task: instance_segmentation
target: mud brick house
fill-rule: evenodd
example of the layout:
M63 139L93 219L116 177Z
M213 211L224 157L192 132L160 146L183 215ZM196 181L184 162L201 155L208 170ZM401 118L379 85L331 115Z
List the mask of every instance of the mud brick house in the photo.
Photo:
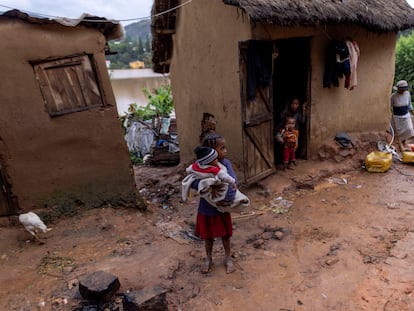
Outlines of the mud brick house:
M239 170L240 178L251 183L275 171L273 133L275 124L289 97L295 94L307 103L307 123L302 133L306 147L305 158L313 157L324 140L333 138L338 131L353 132L385 131L390 124L389 97L394 77L395 51L397 32L414 26L414 10L403 0L390 2L381 0L334 0L330 1L318 0L307 1L299 0L286 1L278 0L229 0L189 1L154 0L152 21L154 70L161 73L170 72L176 112L182 162L193 158L193 149L198 143L202 113L207 112L217 116L217 130L226 137L230 157ZM326 58L332 42L356 41L360 51L357 70L358 86L352 90L344 87L344 79L340 79L337 86L325 83ZM248 81L252 76L249 72L249 65L258 61L269 76L266 83L257 86L252 96ZM182 4L180 8L161 15L154 15Z
M116 106L105 62L105 48L107 40L118 38L124 33L120 24L97 17L85 15L76 20L64 19L56 20L31 16L13 9L0 15L0 70L2 78L0 85L0 155L1 173L0 216L16 213L18 202L24 211L67 201L96 204L128 197L135 191L127 148L123 139L121 127L117 118Z

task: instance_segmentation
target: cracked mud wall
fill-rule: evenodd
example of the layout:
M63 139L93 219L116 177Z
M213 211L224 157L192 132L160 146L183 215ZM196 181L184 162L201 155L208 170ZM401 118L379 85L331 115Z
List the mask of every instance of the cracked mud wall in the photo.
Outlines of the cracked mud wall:
M0 115L0 134L7 152L2 155L15 192L23 208L27 209L44 204L49 198L54 200L80 197L87 199L111 197L133 192L135 188L127 148L123 138L121 126L117 118L116 106L108 75L106 70L104 53L105 37L97 30L84 27L68 27L48 24L36 25L13 19L0 20L0 33L3 39L0 45L2 56L0 63L0 71L3 77L0 87L2 111ZM30 62L49 59L55 59L79 54L93 55L98 80L101 85L101 91L105 106L51 118L48 114L39 85Z

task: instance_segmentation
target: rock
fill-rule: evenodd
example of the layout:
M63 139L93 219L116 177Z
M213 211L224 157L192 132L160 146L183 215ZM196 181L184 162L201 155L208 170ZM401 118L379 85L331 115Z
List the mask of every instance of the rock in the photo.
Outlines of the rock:
M373 264L377 262L377 258L374 256L370 256L368 255L363 258L363 263L366 264Z
M64 274L68 274L72 272L75 268L74 266L67 266L63 267L63 272Z
M349 149L343 148L339 151L339 155L345 158L346 157L352 155L352 150L354 149Z
M339 259L337 258L329 258L331 259L327 259L325 262L326 265L331 266L337 263L338 261L339 263Z
M282 240L284 236L284 233L281 231L278 231L274 232L274 238L278 240Z
M327 153L323 151L319 151L318 154L320 160L324 160L328 158L329 157L329 153L328 155Z
M125 311L168 311L166 296L166 290L159 286L149 288L145 288L141 290L136 291L132 291L126 294L124 299L123 306Z
M315 186L313 181L298 181L294 180L296 189L307 189L314 190L314 188Z
M265 240L269 240L273 238L273 232L265 232L262 234L262 238Z
M253 243L253 247L256 248L260 248L264 245L265 241L262 239L258 239Z
M97 271L87 275L84 279L79 282L79 291L82 297L85 299L97 301L110 301L114 294L119 290L120 286L119 279L115 276L107 272L103 271Z

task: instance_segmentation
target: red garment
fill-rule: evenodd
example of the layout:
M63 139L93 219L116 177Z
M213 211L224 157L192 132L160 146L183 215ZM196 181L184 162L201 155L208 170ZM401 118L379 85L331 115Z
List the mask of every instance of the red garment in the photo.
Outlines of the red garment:
M204 173L211 173L215 175L216 175L219 173L220 169L219 167L210 165L209 164L207 168L202 168L200 167L198 162L194 162L192 166L192 169L197 172Z
M211 216L205 215L198 213L196 223L196 235L203 239L203 240L212 239L220 237L232 237L232 222L230 213L221 213L215 216Z
M287 164L291 161L296 161L295 152L295 148L290 148L284 147L283 150L283 163Z

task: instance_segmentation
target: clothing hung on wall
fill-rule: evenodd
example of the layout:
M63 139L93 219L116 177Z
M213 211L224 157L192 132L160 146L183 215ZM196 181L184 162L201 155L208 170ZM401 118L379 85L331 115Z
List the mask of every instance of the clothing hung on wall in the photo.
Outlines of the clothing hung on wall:
M358 59L360 54L360 50L358 45L355 41L347 40L346 43L349 52L350 66L350 77L348 87L349 90L353 90L357 85L357 69Z
M339 78L345 78L344 86L351 90L355 88L357 82L356 77L356 71L359 53L359 48L355 41L349 41L331 40L326 51L325 60L325 68L323 80L323 88L330 88L332 85L338 87L339 85Z

